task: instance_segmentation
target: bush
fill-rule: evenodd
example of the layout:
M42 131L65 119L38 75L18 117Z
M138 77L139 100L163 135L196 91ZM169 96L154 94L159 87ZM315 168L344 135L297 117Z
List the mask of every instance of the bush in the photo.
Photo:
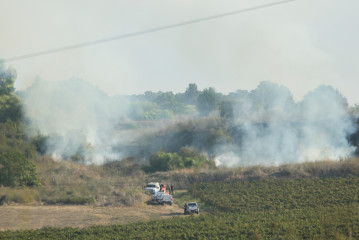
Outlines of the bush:
M25 188L27 189L21 188L14 188L2 187L0 191L0 205L3 205L4 203L8 203L7 204L12 202L16 203L25 204L31 203L37 200L38 196L38 192L37 189L33 189Z
M5 122L0 122L0 153L7 152L17 152L23 154L27 158L35 158L37 155L36 146L27 141L25 134L25 130L23 125L13 121L9 120Z
M4 152L0 154L0 184L11 187L20 186L29 186L29 187L33 186L40 185L40 183L36 176L35 165L31 162L25 158L25 156L19 153L15 152Z
M150 164L153 171L166 171L184 167L182 159L177 153L166 153L162 151L158 151L157 153L153 154L150 158Z
M57 199L49 200L44 201L48 204L63 204L76 205L93 204L95 203L95 199L92 197L85 197L73 196L70 196L61 198Z
M168 153L161 151L159 151L150 157L150 165L143 168L144 171L150 172L161 171L165 171L186 168L200 168L204 164L209 165L207 166L213 165L213 161L207 159L205 155L201 154L196 150L185 147L182 147L178 153Z

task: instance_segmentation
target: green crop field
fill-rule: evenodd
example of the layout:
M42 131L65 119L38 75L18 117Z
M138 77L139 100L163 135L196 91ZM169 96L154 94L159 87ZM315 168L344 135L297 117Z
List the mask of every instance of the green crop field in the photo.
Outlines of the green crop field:
M294 179L225 182L209 183L200 183L192 185L189 190L189 194L198 199L210 209L210 213L183 217L175 217L168 219L145 222L140 222L126 225L104 226L97 226L85 228L47 228L36 230L6 231L0 233L0 239L359 239L359 178L347 177L349 178L301 179Z
M328 207L340 206L359 203L359 178L354 177L352 178L334 178L312 179L294 179L276 180L246 181L241 181L224 183L222 182L207 184L209 183L201 183L192 185L190 189L191 194L201 199L209 205L215 206L220 210L225 211L242 213L243 214L258 211L268 211L266 210L278 211L307 208Z

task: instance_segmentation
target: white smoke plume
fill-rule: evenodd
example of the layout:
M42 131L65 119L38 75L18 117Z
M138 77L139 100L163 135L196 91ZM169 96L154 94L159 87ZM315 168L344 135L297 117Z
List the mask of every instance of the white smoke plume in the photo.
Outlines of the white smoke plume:
M46 144L47 152L58 159L69 158L77 154L83 156L87 162L101 163L106 159L118 159L120 156L112 150L113 145L120 140L113 137L113 132L116 128L116 125L126 109L127 101L110 97L90 84L78 79L73 79L57 83L38 80L24 92L24 106L26 117L29 121L34 129L40 134L48 137Z
M338 91L329 86L321 86L305 95L301 102L295 102L288 88L269 82L262 82L258 87L250 92L241 90L234 93L236 101L233 105L234 120L231 124L233 142L229 144L219 143L214 150L206 149L216 153L216 160L218 165L232 166L261 164L266 165L275 165L327 159L337 160L348 156L356 149L347 142L347 137L356 130L347 112L347 101ZM151 133L155 136L158 129L153 127L136 129L122 128L122 124L126 121L132 105L129 97L110 97L90 84L80 80L73 79L56 83L38 80L23 93L24 106L26 118L36 133L47 137L46 145L48 153L59 159L66 159L79 156L87 163L93 163L100 164L107 160L119 160L137 153L142 157L162 149L164 141L176 141L176 137L164 139L155 137L150 143L141 143L140 139L146 134ZM178 119L171 122L178 125ZM187 147L192 143L184 143ZM165 126L161 131L166 131ZM158 125L166 125L159 122Z
M348 143L347 137L356 130L346 110L347 106L346 99L337 91L329 86L321 86L305 95L302 101L295 103L288 89L270 82L262 82L256 89L247 94L241 94L238 98L238 103L234 111L237 129L240 133L241 139L240 144L227 146L220 146L218 150L217 164L230 166L243 165L254 165L259 164L268 165L323 160L327 159L336 160L350 156L356 148Z

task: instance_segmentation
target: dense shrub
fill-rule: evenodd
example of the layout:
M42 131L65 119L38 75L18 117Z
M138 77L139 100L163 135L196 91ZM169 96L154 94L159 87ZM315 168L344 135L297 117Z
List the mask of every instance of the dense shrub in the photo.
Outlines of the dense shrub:
M70 196L66 197L52 200L50 200L45 201L45 203L50 204L64 204L77 205L90 204L94 204L95 202L94 198L90 197L89 197Z
M184 167L182 159L177 153L166 153L162 151L158 151L158 152L154 154L151 156L149 161L152 171L165 171L172 170L178 168L182 168Z
M4 63L0 60L0 122L5 122L9 120L17 122L22 118L22 109L21 105L20 100L14 93L15 90L14 85L16 77L16 71L11 68L6 68Z
M8 204L12 203L27 204L35 202L38 198L39 193L37 188L18 188L2 187L0 193L0 205L3 205L4 203Z
M13 152L15 151L20 153L27 158L33 158L37 156L36 147L28 141L22 124L9 120L3 123L0 122L0 153L5 152Z
M208 160L206 156L202 154L200 154L197 150L188 148L183 146L178 153L168 153L161 151L159 151L151 156L149 162L150 166L147 166L143 169L149 172L162 171L166 171L185 168L200 168L204 163L211 166L215 166L214 161L212 160Z
M4 152L0 154L0 183L4 186L8 186L12 187L17 186L35 186L40 184L35 171L35 165L31 162L25 158L25 156L17 152Z

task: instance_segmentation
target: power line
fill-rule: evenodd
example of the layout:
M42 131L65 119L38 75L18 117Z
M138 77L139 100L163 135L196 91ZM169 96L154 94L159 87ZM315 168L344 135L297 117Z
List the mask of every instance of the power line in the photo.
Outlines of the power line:
M111 184L92 185L88 184L76 185L77 184L60 185L44 185L31 187L29 188L40 189L45 189L43 188L50 189L71 189L87 187L122 187L126 186L131 187L141 187L142 189L142 186L137 184L138 185L132 184L113 184L109 183ZM24 187L18 186L16 187L11 187L14 189L25 189L29 187Z
M116 36L95 40L67 46L46 50L18 56L5 59L5 61L9 62L14 61L50 54L69 50L103 43L118 40L124 39L147 34L160 31L179 27L197 23L216 19L238 14L257 10L274 6L289 3L297 0L284 0L280 1L271 3L238 10L206 17L187 21L169 25L159 27L135 32Z

